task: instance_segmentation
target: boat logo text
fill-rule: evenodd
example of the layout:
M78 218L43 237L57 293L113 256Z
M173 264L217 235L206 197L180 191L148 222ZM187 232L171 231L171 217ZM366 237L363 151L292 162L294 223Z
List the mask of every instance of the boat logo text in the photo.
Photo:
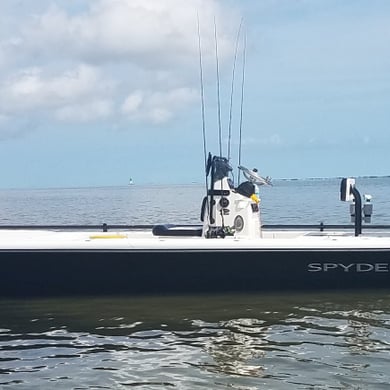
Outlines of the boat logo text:
M390 272L389 263L351 263L347 264L341 263L334 263L330 262L328 263L312 263L308 264L307 272L328 272L332 271L353 272Z

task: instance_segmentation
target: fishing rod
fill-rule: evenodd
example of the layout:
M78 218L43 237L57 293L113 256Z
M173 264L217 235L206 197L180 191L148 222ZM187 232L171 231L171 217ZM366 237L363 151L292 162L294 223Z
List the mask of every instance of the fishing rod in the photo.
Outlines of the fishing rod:
M232 72L231 88L230 95L229 121L228 128L228 140L227 155L228 161L230 161L231 155L231 149L232 127L232 122L233 100L234 90L235 78L235 74L237 58L238 49L240 36L243 20L243 18L241 18L240 24L238 30L236 38L235 49L233 65Z
M197 15L197 28L198 36L199 66L200 88L201 107L202 125L203 150L204 156L205 170L207 167L207 152L206 129L205 111L204 90L203 71L202 50L201 43L200 26L199 15ZM206 179L207 181L207 176Z
M215 155L214 159L209 152L207 157L206 132L205 108L204 99L203 65L202 56L202 52L200 28L199 16L197 13L198 50L199 52L199 63L200 85L202 120L203 149L205 164L205 171L206 195L203 200L201 210L201 220L204 221L205 212L207 207L207 215L209 223L214 224L215 222L213 217L214 199L214 185L215 163ZM215 52L215 57L217 86L218 126L219 154L222 160L222 134L221 111L220 88L219 62L217 28L216 19L214 16L214 30ZM209 192L208 181L208 175L211 174L211 186ZM224 217L221 210L222 225L223 223ZM221 183L221 192L222 190L222 181Z
M200 93L201 102L202 124L203 150L205 167L205 175L206 195L203 200L201 215L202 222L207 215L208 222L212 224L215 222L213 217L214 201L214 177L217 160L222 161L223 157L222 142L221 98L220 95L220 80L219 63L218 42L217 25L215 16L214 18L214 33L216 77L216 83L218 123L219 158L213 157L210 153L207 155L206 129L204 84L202 46L201 37L199 15L197 15L198 48L199 56ZM243 22L243 17L240 22L236 37L230 94L230 103L229 114L227 155L228 153L227 164L231 157L232 120L233 114L233 104L236 68ZM241 97L240 120L240 125L239 160L241 164L242 127L243 109L243 99L245 64L245 58L243 58L243 66L241 81ZM221 207L221 215L222 227L224 224L224 215ZM246 39L244 42L243 57L245 57L246 49ZM211 185L209 190L208 175L211 174ZM221 188L218 192L223 193L222 182L221 180Z
M203 202L202 206L201 217L202 221L204 217L204 211L207 211L206 215L209 215L208 189L208 176L209 164L207 154L206 128L205 110L204 87L203 67L202 54L201 36L200 31L200 27L199 14L197 14L197 21L198 43L199 69L200 85L201 110L202 120L202 127L203 149L204 158L205 174L205 183L206 195Z
M241 92L240 111L239 132L239 140L238 161L238 166L241 166L241 162L242 142L242 133L243 115L244 93L245 78L246 56L246 46L247 42L246 39L246 35L245 33L244 38L242 56L242 65L241 86ZM240 184L240 175L241 171L238 167L238 184Z
M217 102L218 110L217 108L218 116L218 124L219 152L221 158L222 156L222 133L221 112L220 91L220 83L219 68L218 47L217 29L216 20L214 16L214 29L215 51L216 70L217 88Z

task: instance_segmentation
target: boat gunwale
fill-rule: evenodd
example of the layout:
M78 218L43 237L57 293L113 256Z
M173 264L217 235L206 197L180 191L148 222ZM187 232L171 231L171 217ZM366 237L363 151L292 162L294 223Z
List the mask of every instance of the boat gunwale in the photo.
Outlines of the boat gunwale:
M114 230L152 230L155 224L114 224L112 225L104 223L102 224L72 224L68 225L50 224L22 224L0 225L0 231L3 230L97 230L97 229L105 231ZM265 224L261 226L263 230L317 230L321 231L328 230L353 230L355 225L345 224L325 224L321 223L319 224ZM364 225L364 229L371 230L390 230L390 224L379 224L373 225ZM172 226L187 228L201 228L203 225L195 224L176 224Z

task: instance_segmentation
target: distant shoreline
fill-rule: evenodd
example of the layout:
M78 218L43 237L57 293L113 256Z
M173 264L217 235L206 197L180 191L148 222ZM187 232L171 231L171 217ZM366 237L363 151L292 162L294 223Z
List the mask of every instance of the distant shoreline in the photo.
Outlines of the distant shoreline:
M318 180L333 180L337 179L341 180L345 176L338 176L334 177L317 177L297 178L276 178L273 180L282 181L302 181L309 180L313 181ZM350 176L357 179L367 179L386 178L390 178L390 175L373 175L353 176L354 175Z
M185 186L204 186L204 183L200 181L193 181L185 183L139 183L131 185L125 184L90 185L72 186L64 186L42 187L0 187L0 191L25 191L30 190L34 191L45 190L83 190L94 189L127 188L130 190L133 188L152 187L165 187L170 186L174 187ZM295 181L316 181L337 180L341 180L345 176L338 176L334 177L318 177L296 178L273 178L272 181L284 181L288 182ZM378 179L382 178L389 179L390 175L372 175L354 176L350 176L356 179Z

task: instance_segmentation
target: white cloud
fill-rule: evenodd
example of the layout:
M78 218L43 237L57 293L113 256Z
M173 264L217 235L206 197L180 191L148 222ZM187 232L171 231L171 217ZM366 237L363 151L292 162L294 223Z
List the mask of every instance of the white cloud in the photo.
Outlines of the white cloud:
M110 86L108 82L102 83L99 71L95 68L81 64L75 69L53 76L45 75L45 69L41 68L33 68L25 69L12 76L4 82L0 91L0 96L1 110L9 114L13 114L37 109L48 110L56 109L88 100L98 94L106 93Z
M37 53L41 56L63 58L77 58L81 61L93 63L107 63L115 61L128 61L142 67L158 69L178 64L189 64L197 51L197 33L196 16L198 11L201 20L205 51L212 54L213 40L214 17L218 19L219 37L219 48L222 59L231 52L231 33L237 29L238 24L231 23L235 15L223 8L214 0L138 0L100 0L90 3L91 7L83 14L71 15L57 6L52 6L42 14L38 15L22 29L18 47L22 47L29 53Z
M60 108L55 111L55 116L60 120L66 122L89 122L107 118L111 116L113 112L113 105L112 101L105 99L96 99L89 102L84 103L79 105L73 104L66 106Z
M172 90L152 92L154 91L136 91L132 93L127 97L122 105L121 110L123 114L132 119L146 121L158 124L166 121L172 118L175 112L181 109L199 97L196 90L188 88L177 88Z
M77 8L62 0L38 6L29 5L29 11L7 17L7 22L0 36L0 114L16 117L34 113L37 120L49 120L84 122L105 118L121 121L120 115L127 120L145 121L156 124L170 120L192 103L198 87L198 59L197 12L200 18L204 63L206 68L210 62L214 68L214 16L218 24L218 42L221 67L231 54L240 16L233 10L216 0L98 0L84 2L84 6Z
M141 105L144 99L144 93L141 91L136 91L132 93L131 93L125 100L122 106L122 111L123 113L131 115L137 112Z

